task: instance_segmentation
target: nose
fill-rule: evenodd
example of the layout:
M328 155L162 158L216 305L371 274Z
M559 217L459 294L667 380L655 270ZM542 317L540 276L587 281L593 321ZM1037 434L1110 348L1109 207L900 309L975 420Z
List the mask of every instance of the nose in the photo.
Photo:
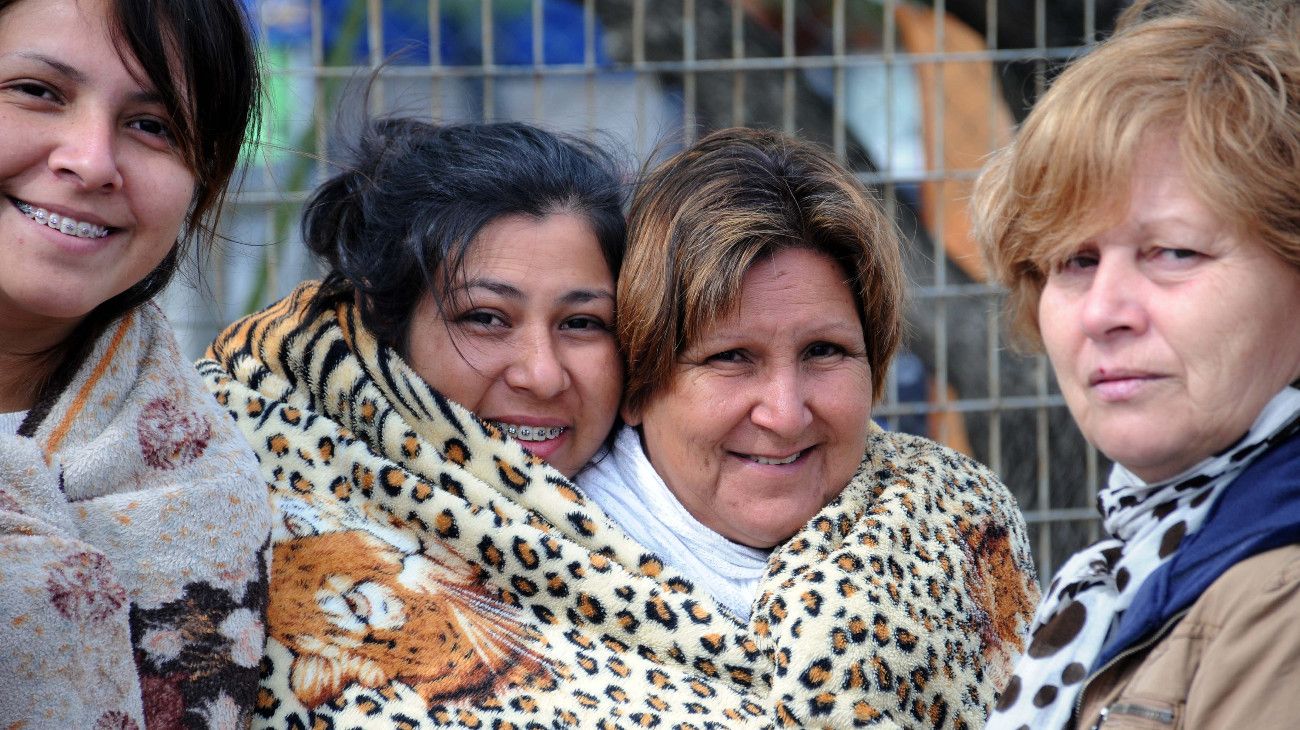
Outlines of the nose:
M1142 282L1135 261L1116 255L1108 257L1104 256L1098 262L1084 295L1081 313L1081 324L1085 335L1094 340L1101 340L1125 333L1134 334L1143 332L1147 323L1146 312L1141 302L1141 292Z
M756 384L759 389L750 417L754 424L783 438L796 439L812 424L812 415L805 389L804 379L797 365L775 367L764 380Z
M540 327L527 333L517 341L519 346L512 362L505 372L506 383L512 388L528 392L540 400L553 399L571 386L571 378L554 340L549 331L541 331Z
M123 181L118 159L116 127L118 123L112 117L96 110L86 110L76 116L49 156L48 163L51 170L61 178L70 180L87 191L116 189L121 187Z

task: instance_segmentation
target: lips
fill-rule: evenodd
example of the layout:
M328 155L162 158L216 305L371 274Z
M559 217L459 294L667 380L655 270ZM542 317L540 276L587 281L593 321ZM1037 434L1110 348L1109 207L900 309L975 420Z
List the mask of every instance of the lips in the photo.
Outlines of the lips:
M785 455L766 455L752 454L740 452L730 452L735 456L762 465L773 465L778 466L791 464L797 461L811 449L804 449Z
M47 226L66 235L79 238L96 239L103 238L109 235L114 229L110 226L88 220L79 219L57 213L16 198L10 197L11 201L23 215L38 224Z
M1116 381L1153 379L1159 376L1149 372L1137 370L1114 369L1100 368L1089 374L1088 382L1090 386Z
M1089 386L1103 402L1117 402L1129 400L1137 396L1146 388L1163 377L1149 372L1130 370L1108 370L1103 368L1093 372L1088 379Z

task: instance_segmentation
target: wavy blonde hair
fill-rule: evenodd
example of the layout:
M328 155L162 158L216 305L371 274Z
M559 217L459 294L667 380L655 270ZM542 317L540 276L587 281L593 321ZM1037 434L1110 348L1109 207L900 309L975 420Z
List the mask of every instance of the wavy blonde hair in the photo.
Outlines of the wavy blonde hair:
M1175 3L1139 2L1122 15L1117 33L1064 71L1027 117L1016 139L989 160L977 181L973 199L975 233L994 276L1009 289L1008 308L1018 342L1033 349L1042 347L1037 315L1038 302L1050 267L1087 239L1117 224L1127 212L1133 161L1148 135L1166 133L1176 136L1187 175L1203 203L1248 240L1257 240L1294 266L1300 267L1300 4L1292 0L1187 0Z

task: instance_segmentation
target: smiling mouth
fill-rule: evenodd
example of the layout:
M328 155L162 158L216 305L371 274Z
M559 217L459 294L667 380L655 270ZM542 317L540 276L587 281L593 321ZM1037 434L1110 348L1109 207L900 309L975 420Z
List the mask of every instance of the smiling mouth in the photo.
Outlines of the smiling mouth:
M567 430L567 427L559 426L546 427L542 426L526 426L493 421L491 422L508 435L520 441L531 442L547 441L556 438Z
M77 220L51 212L14 198L10 198L19 211L24 215L35 222L53 229L67 235L80 238L97 239L106 237L111 232L108 227Z
M793 463L805 454L808 450L802 450L783 458L774 458L748 454L737 453L737 456L759 464L768 465L785 465Z

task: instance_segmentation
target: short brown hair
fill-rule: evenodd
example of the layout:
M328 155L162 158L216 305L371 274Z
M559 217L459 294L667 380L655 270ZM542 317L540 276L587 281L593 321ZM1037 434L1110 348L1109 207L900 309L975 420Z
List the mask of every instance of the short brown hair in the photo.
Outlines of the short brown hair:
M854 176L821 147L779 133L740 128L715 131L660 165L641 183L631 203L627 249L618 286L617 313L619 339L627 361L626 407L635 412L671 380L677 358L715 318L733 312L739 301L743 276L754 262L788 248L806 248L830 255L844 270L861 318L875 395L880 396L888 366L901 338L901 310L904 285L897 229Z
M1139 2L1122 16L1118 32L1064 72L1030 113L1016 139L992 158L978 178L974 194L975 231L994 276L1010 290L1008 305L1019 342L1041 347L1036 308L1050 267L1088 239L1117 224L1126 213L1135 152L1151 134L1175 134L1192 189L1219 218L1251 240L1258 241L1293 265L1300 266L1300 3L1274 0L1186 0L1173 3Z

